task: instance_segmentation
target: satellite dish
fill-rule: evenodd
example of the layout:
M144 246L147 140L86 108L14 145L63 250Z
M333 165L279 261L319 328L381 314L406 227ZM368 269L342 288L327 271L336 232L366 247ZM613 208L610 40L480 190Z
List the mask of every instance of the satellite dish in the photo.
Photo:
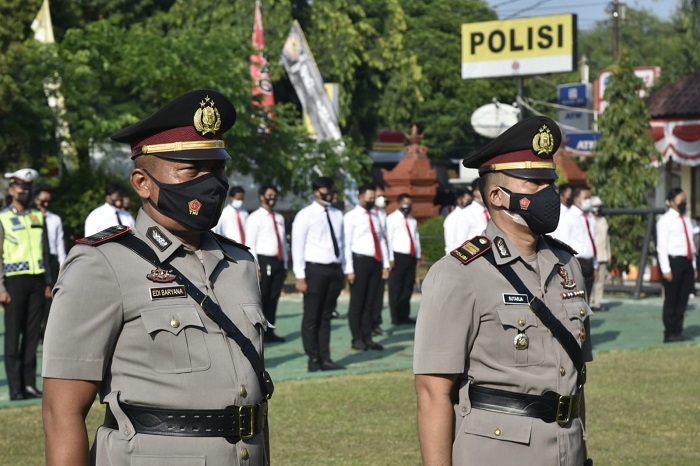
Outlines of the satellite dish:
M482 136L490 138L496 138L506 130L518 122L520 111L519 109L511 105L496 102L484 105L474 111L471 118L471 124L476 132Z

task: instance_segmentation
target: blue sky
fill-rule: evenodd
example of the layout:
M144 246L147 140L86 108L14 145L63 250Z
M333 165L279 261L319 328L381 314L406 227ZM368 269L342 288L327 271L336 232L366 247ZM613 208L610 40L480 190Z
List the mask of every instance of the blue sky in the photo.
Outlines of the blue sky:
M609 0L491 0L487 0L488 4L495 10L501 19L506 19L572 13L578 14L578 29L589 29L593 27L596 21L604 20L610 16L606 12L607 7L613 3ZM662 19L669 19L675 11L679 3L679 0L620 0L620 3L625 3L632 8L649 10L656 16Z

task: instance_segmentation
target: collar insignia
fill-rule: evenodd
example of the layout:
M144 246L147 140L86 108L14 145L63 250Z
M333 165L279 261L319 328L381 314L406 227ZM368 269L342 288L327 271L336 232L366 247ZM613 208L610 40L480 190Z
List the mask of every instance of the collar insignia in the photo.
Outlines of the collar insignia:
M548 156L553 152L554 146L554 139L551 131L547 125L543 125L539 130L538 134L534 136L532 144L533 151L538 155L544 154ZM544 158L549 158L547 157L541 157Z
M564 279L561 283L564 288L568 290L574 289L576 286L576 284L574 280L569 278L567 271L562 267L560 265L559 271L559 275Z
M215 106L214 102L208 95L203 101L202 100L194 116L194 125L196 130L203 136L209 133L213 136L217 133L221 125L221 118L218 110Z
M506 258L511 257L511 255L507 246L504 239L501 237L496 237L494 240L497 250L501 258Z
M158 268L152 271L145 277L149 280L156 283L168 283L172 282L176 280L176 276L169 270L165 270Z
M198 215L199 211L200 210L202 206L201 202L196 199L192 199L194 200L189 201L188 206L190 215Z
M147 231L146 237L162 252L166 250L172 243L162 232L158 227L150 227Z

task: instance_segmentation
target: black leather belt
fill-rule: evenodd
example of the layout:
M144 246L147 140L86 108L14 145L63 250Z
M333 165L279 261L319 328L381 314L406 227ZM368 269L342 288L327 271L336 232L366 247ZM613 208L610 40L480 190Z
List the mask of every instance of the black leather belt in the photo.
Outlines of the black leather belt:
M246 440L261 432L267 423L268 404L265 402L260 404L230 407L218 410L180 410L164 409L131 405L121 403L120 406L131 422L136 432L146 434L189 437L229 437L235 440L240 439ZM109 428L118 429L118 423L108 404L103 425Z
M502 413L522 416L539 418L546 422L556 422L562 426L566 425L570 420L579 417L580 411L581 392L573 396L560 395L550 390L541 396L517 393L501 390L471 385L469 391L470 402L473 408Z

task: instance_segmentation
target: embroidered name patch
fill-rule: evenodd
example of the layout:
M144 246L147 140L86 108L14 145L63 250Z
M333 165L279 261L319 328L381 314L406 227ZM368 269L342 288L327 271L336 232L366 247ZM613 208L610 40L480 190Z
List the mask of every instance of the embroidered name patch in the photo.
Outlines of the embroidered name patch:
M187 296L184 285L180 285L176 286L164 287L153 288L149 288L151 300L163 299L170 298L183 298Z
M528 305L528 300L527 295L523 294L513 294L503 293L503 300L504 304L509 305Z

